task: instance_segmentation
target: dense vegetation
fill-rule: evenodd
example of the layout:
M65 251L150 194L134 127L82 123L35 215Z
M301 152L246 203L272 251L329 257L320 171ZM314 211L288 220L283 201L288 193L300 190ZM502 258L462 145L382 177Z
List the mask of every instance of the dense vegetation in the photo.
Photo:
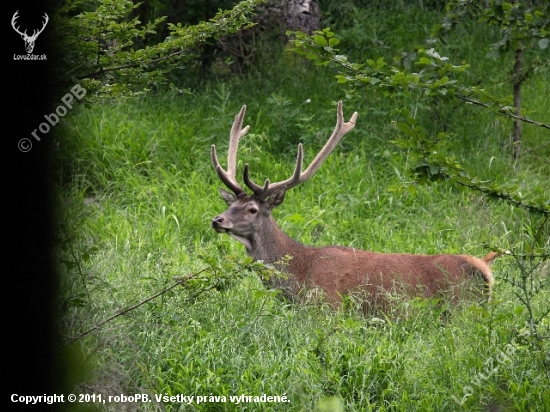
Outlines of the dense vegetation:
M334 68L316 65L289 50L271 45L267 54L258 53L256 66L242 77L214 70L205 78L186 77L175 87L127 100L97 102L76 108L59 128L56 171L60 275L59 342L71 360L72 382L79 392L107 396L147 394L154 402L106 403L99 410L161 411L218 410L350 411L377 410L550 410L549 276L549 225L546 216L439 179L431 184L410 184L411 151L398 143L402 133L396 108L406 107L430 135L443 130L449 134L443 149L475 177L515 185L515 191L550 200L550 133L544 128L524 124L522 159L514 164L510 149L512 120L457 100L436 106L418 97L388 95L384 90L362 89L336 83ZM223 159L231 123L243 103L248 107L245 122L252 127L240 145L239 168L249 162L256 181L287 178L292 170L298 141L304 143L307 163L322 146L334 127L336 102L342 99L346 120L354 110L359 112L358 124L309 182L290 191L274 215L286 233L308 245L336 244L382 252L487 254L489 247L513 251L499 258L492 268L496 278L494 299L486 306L466 301L442 322L445 306L434 300L397 301L394 314L364 317L351 300L338 312L310 296L298 304L287 304L259 281L260 268L249 261L241 244L210 229L210 219L226 207L217 190L220 184L210 163L210 144L216 144ZM325 26L331 24L343 53L356 60L402 57L430 36L431 28L442 20L445 10L425 4L360 6L360 2L322 2ZM503 55L496 61L484 57L498 37L497 30L466 19L437 51L457 64L468 63L472 66L461 75L464 81L481 82L494 94L511 94L509 69L513 56ZM523 87L523 106L528 117L550 124L550 82L546 73L533 73ZM178 282L178 286L80 337L102 321L143 301ZM283 397L282 402L238 402L232 397L265 395ZM154 395L195 396L193 403L180 399L158 403Z

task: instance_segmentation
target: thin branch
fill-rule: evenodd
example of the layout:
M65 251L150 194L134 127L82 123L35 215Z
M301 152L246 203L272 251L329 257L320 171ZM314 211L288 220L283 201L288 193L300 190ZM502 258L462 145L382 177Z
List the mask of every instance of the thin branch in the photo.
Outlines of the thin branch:
M510 196L506 194L499 193L489 188L479 186L470 180L465 181L461 180L455 176L449 174L443 171L439 172L448 179L453 179L458 184L473 190L476 190L490 197L495 197L499 199L503 200L517 207L523 207L533 212L539 213L545 216L550 215L550 211L546 209L542 206L523 202L523 201L514 199Z
M180 279L174 284L169 287L137 304L128 308L118 312L114 315L110 317L84 332L70 339L64 345L64 347L80 339L94 331L98 329L105 324L145 304L162 295L176 287L184 284L189 280L208 270L206 267L205 269Z
M532 124L536 126L545 128L550 129L550 125L532 120L528 118L508 113L505 114L517 120L525 121L524 122ZM487 108L489 107L489 105L469 98L465 96L456 94L456 97L465 101L472 104L481 106ZM504 113L504 112L501 108L500 112Z
M191 49L183 49L173 53L169 55L148 61L144 62L132 63L125 65L107 68L102 68L94 72L84 75L76 77L79 79L82 79L95 77L110 71L114 71L142 66L144 64L150 64L157 63L161 61L166 60L170 58L178 55L185 52L189 51Z

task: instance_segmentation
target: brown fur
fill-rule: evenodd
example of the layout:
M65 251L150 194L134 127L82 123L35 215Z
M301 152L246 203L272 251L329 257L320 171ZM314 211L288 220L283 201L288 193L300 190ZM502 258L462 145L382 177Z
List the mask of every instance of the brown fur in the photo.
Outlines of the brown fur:
M272 209L282 203L285 190L280 190L264 201L242 194L238 197L222 190L222 195L230 207L227 211L213 219L212 226L219 232L228 233L245 245L248 254L257 260L275 264L288 275L288 279L281 278L272 280L272 286L282 289L288 298L293 299L304 289L318 287L323 291L327 301L338 307L344 295L356 293L366 293L367 304L374 307L380 306L385 294L395 292L415 296L434 297L449 292L453 299L459 297L463 288L478 294L481 288L490 291L493 281L489 265L498 254L491 252L482 259L467 255L423 255L392 253L379 253L338 246L316 247L305 246L288 237L278 226L271 215ZM280 264L286 255L292 257L285 266Z

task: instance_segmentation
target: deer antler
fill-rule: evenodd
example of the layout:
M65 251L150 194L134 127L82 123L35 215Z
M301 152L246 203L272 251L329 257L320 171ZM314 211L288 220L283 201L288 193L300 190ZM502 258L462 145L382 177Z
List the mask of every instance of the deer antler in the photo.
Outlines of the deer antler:
M349 122L344 122L342 106L342 101L339 101L337 107L337 120L335 128L330 138L305 171L302 172L303 164L303 147L301 143L299 144L295 169L292 176L284 181L272 183L267 178L263 186L259 186L250 179L248 163L245 166L243 176L246 186L250 188L258 198L264 199L270 196L270 195L284 186L288 189L296 186L312 177L342 138L347 133L355 127L358 112L354 112Z
M44 15L45 20L41 29L37 31L35 29L33 32L33 36L30 36L35 39L36 39L40 33L44 30L46 26L49 21L49 18L47 14L45 12Z
M33 47L34 49L34 44L37 38L42 32L45 28L49 20L48 14L44 13L45 20L41 29L39 30L33 30L33 34L31 36L27 35L26 30L24 32L20 32L19 27L16 27L16 20L19 18L17 10L12 17L11 23L14 30L19 34L20 34L24 41L28 53L32 53Z
M45 20L41 29L39 30L34 30L32 36L28 36L25 29L25 32L21 32L18 27L15 26L17 18L19 18L18 14L18 10L13 15L11 23L13 28L17 33L26 38L31 39L36 39L40 33L44 30L49 20L48 14L44 13Z
M12 17L12 19L11 23L13 28L16 32L22 36L26 36L26 30L23 34L20 30L19 32L19 27L17 27L15 26L17 18L19 17L18 15L18 11L16 11Z
M241 129L246 109L246 105L243 105L240 111L236 116L230 133L230 139L228 153L227 171L224 170L220 164L217 157L215 145L211 145L211 158L214 166L219 177L225 185L237 195L245 192L244 189L240 186L235 177L236 169L236 158L239 141L239 139L247 133L249 129L248 124L245 128Z

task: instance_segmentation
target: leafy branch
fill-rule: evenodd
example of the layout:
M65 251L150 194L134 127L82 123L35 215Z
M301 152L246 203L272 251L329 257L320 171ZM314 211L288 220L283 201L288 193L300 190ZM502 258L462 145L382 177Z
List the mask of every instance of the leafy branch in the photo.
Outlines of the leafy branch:
M470 103L487 108L507 117L524 121L550 130L550 125L522 116L517 115L514 108L508 98L499 98L492 95L480 86L471 86L459 81L458 76L469 68L469 64L457 65L452 64L447 57L442 56L433 49L417 47L414 54L417 58L411 66L419 69L415 71L405 68L400 68L387 64L383 58L374 59L367 59L365 63L351 63L345 55L337 54L339 41L329 27L320 31L316 31L312 36L299 32L286 32L294 37L292 50L321 65L334 65L343 69L336 77L339 83L348 83L356 87L376 87L383 90L387 96L401 95L409 96L414 93L426 99L447 100L451 98L457 98Z
M435 137L430 137L424 128L417 124L417 120L410 116L408 109L397 109L392 113L406 120L396 123L396 128L405 135L392 141L394 145L403 150L407 150L410 158L415 164L408 170L415 184L419 184L447 180L462 186L482 193L492 199L503 200L517 207L521 207L544 216L550 216L550 198L544 195L534 196L527 196L521 193L517 185L508 183L500 184L472 177L454 157L446 156L440 153L441 144L449 137L447 133L440 133Z
M220 11L212 19L190 26L184 26L180 23L168 25L169 35L161 42L148 46L141 46L146 36L155 35L157 28L167 17L160 17L150 22L143 23L136 17L132 18L132 12L140 5L128 0L102 0L98 2L90 0L73 0L66 2L58 11L55 17L60 50L58 79L61 83L80 82L88 91L87 96L107 97L128 96L142 93L155 85L166 83L166 75L181 68L195 56L198 48L213 39L233 34L252 25L250 18L256 6L265 0L242 0L232 10Z
M336 46L340 42L327 27L311 36L298 32L288 32L295 37L293 51L315 61L319 65L335 65L343 69L336 77L339 83L350 83L357 87L375 87L383 90L386 96L409 96L414 93L419 97L436 101L456 98L508 117L521 120L550 130L550 125L515 114L514 109L507 100L493 96L481 87L464 84L458 76L468 69L469 65L453 65L447 57L440 56L434 49L416 48L417 60L410 66L420 68L415 72L405 68L401 69L386 63L382 57L376 60L367 59L365 63L351 63L346 56L337 54ZM448 180L459 185L482 193L490 198L505 201L517 207L522 207L532 212L544 215L550 214L550 200L547 195L533 196L524 196L516 185L507 183L500 184L472 177L455 158L441 153L441 143L449 136L445 133L440 133L436 136L429 136L425 129L418 125L407 109L397 109L392 113L407 120L395 124L397 129L405 135L392 142L401 149L407 150L410 158L415 163L408 171L414 183L427 183L442 180Z
M517 120L520 120L527 123L532 124L539 127L550 129L550 125L533 120L526 117L519 116L509 112L507 108L507 116ZM487 104L477 101L473 100L465 96L459 95L457 93L456 97L469 103L483 107L487 108L491 107Z
M550 60L547 53L550 42L550 2L526 1L514 0L510 2L501 0L492 0L483 3L478 0L450 0L446 6L447 13L442 23L435 26L431 34L442 41L460 22L475 18L479 23L498 28L499 40L490 46L490 51L486 57L496 59L506 54L513 54L513 65L510 69L510 81L513 91L513 105L515 109L514 115L509 116L514 118L512 140L512 155L516 162L521 154L522 130L522 120L520 116L522 108L522 86L532 73L547 70L550 66ZM541 126L536 122L530 122L536 125Z

